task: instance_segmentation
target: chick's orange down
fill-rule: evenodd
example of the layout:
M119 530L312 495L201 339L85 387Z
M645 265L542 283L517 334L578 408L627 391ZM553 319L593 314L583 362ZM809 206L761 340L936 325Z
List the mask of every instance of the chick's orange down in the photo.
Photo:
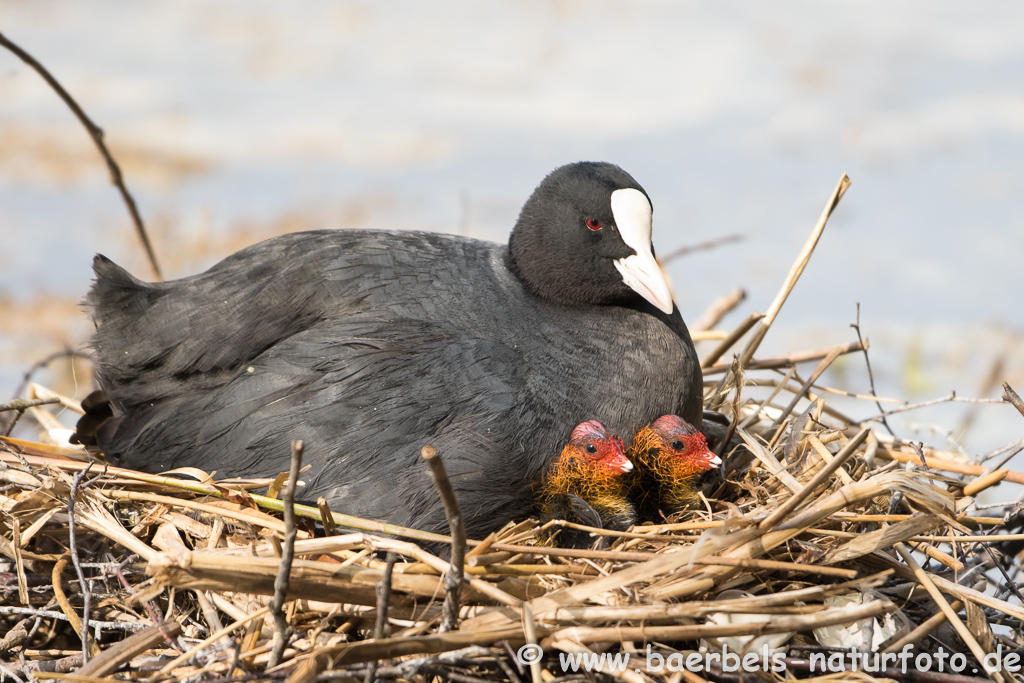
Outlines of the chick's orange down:
M600 422L593 420L579 424L573 431L569 441L551 467L544 479L537 494L541 521L560 519L588 526L623 531L635 522L635 514L626 494L626 477L634 468L625 455L622 439L609 432ZM588 545L593 541L586 532L564 528L559 537L560 544L575 547Z
M628 498L634 504L639 519L657 521L670 514L686 508L696 500L695 484L702 473L720 466L722 460L708 449L704 435L677 415L664 415L636 433L627 454L635 468L628 478Z

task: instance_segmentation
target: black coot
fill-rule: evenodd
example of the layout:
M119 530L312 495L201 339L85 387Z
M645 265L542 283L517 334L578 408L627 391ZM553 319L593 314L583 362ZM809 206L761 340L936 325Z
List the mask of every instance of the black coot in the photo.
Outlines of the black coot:
M226 476L270 476L287 469L292 439L302 438L306 445L305 500L323 495L335 510L433 531L446 530L442 507L418 452L428 442L442 454L471 535L479 537L533 510L532 490L571 426L597 417L613 432L628 433L665 413L675 413L700 426L702 376L691 340L651 249L651 201L632 177L613 164L584 162L563 166L546 177L524 206L507 245L421 232L321 231L284 235L244 249L198 275L153 285L141 282L101 255L94 260L96 281L86 301L98 330L93 340L100 384L111 404L97 407L80 422L79 439L97 446L122 465L155 472L191 465Z

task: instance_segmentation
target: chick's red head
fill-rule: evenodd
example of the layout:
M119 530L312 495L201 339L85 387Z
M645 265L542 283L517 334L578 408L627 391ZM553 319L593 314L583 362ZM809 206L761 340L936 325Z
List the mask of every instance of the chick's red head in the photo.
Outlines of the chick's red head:
M676 415L665 415L652 422L650 427L659 440L664 452L676 459L684 461L696 470L709 470L720 466L722 462L720 458L708 449L704 435L684 420Z
M633 465L626 456L623 442L621 438L608 432L604 425L595 420L589 420L578 425L573 431L565 450L575 457L583 459L588 466L603 470L608 473L624 474L633 471Z

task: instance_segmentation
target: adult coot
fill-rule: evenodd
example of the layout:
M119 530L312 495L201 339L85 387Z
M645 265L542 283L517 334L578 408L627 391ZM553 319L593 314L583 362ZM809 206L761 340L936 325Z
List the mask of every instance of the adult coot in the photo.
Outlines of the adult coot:
M562 444L567 427L598 417L615 433L626 433L668 412L700 425L702 377L692 343L651 247L651 202L642 187L617 165L585 161L560 167L544 179L524 206L507 245L423 232L319 231L283 235L242 250L200 274L174 281L145 284L99 254L94 261L96 280L86 300L97 329L93 341L100 385L110 403L95 405L80 425L79 440L95 445L124 466L157 472L190 465L226 476L270 476L287 468L292 439L304 439L309 464L303 498L322 496L338 511L434 531L448 528L437 494L418 455L421 445L431 443L443 457L471 535L481 536L533 510L532 488Z

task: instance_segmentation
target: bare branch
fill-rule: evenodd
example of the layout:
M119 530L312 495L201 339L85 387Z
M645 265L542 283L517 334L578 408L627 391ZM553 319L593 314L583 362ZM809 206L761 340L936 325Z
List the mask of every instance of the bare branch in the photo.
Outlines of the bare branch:
M0 33L0 44L12 52L37 72L44 79L71 110L86 129L106 162L111 177L111 181L118 189L128 209L136 231L145 250L156 279L161 280L162 276L158 263L135 202L124 183L120 169L103 141L104 133L85 113L78 104L45 67L29 54Z
M274 642L269 667L277 666L280 661L286 645L292 635L292 631L283 609L287 596L293 559L296 534L296 518L294 508L295 495L305 444L300 440L296 440L292 442L291 465L289 477L285 490L283 501L283 511L286 530L280 566L274 585L274 597L270 605L275 624Z

